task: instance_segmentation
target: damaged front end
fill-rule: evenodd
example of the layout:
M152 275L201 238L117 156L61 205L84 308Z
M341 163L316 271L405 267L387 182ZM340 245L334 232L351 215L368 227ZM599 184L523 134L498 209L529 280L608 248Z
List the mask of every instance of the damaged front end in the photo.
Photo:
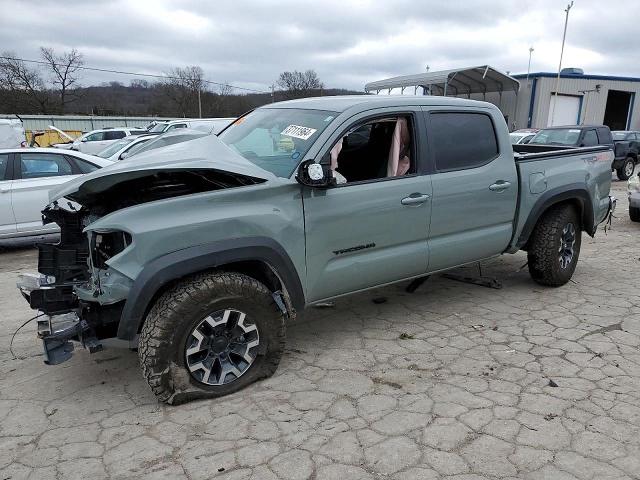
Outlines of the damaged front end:
M83 208L75 209L70 201L62 208L60 200L42 210L44 224L54 222L60 226L61 238L58 244L38 244L38 274L21 274L17 287L31 307L45 314L45 319L38 321L38 337L42 340L46 364L54 365L70 359L73 349L73 341L78 342L93 353L102 349L101 340L115 336L126 294L126 285L130 280L119 278L111 272L105 262L125 249L131 242L131 236L125 232L83 232L94 218ZM110 304L101 305L95 302L104 292L109 289Z
M266 179L210 168L201 168L201 160L194 168L149 168L141 170L134 168L129 171L115 170L109 175L98 171L87 180L71 187L68 183L56 200L42 211L44 224L54 222L60 226L61 235L59 244L39 244L38 273L22 275L18 283L18 288L31 307L46 315L45 319L38 322L38 336L42 339L46 364L57 364L71 358L74 342L78 342L92 353L101 350L104 339L117 337L123 310L137 272L143 265L145 260L130 253L135 244L135 232L141 217L131 214L135 221L125 221L114 228L101 226L110 214L128 217L123 212L130 208L142 208L142 204L157 202L158 208L152 209L159 218L163 218L163 200L176 199L195 194L262 183ZM127 269L117 263L129 251ZM121 338L134 347L136 338ZM164 247L168 251L178 246L168 242ZM155 242L152 235L146 237L147 245ZM154 228L162 228L163 219L154 224Z

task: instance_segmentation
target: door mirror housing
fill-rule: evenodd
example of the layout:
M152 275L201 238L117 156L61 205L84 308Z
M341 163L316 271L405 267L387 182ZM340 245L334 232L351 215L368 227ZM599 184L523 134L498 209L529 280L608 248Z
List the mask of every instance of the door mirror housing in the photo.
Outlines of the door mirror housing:
M301 164L295 178L300 184L316 188L327 188L335 185L336 183L333 173L329 165L324 165L313 160L307 160Z
M129 156L129 152L123 152L119 157L120 160L124 160L125 159Z

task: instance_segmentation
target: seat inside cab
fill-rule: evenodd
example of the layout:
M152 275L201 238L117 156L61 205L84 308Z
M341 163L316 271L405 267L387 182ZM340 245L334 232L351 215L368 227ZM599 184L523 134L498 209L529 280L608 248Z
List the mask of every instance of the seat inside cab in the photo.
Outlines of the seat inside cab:
M339 183L348 183L366 181L404 175L414 171L413 151L410 126L410 118L402 116L378 119L355 127L336 143L330 152L332 169Z

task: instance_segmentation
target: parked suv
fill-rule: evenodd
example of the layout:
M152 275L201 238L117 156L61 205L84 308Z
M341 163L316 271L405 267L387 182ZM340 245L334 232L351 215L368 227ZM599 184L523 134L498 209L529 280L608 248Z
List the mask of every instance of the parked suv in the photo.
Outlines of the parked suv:
M637 150L630 150L627 142L615 142L609 127L600 125L577 125L575 126L566 126L550 127L540 130L528 143L532 146L528 151L535 151L536 145L555 146L560 149L564 147L584 147L600 145L604 145L614 148L614 159L611 166L611 171L615 170L619 180L627 180L632 176L637 162Z
M506 253L527 250L529 271L535 283L556 288L569 281L577 265L583 231L592 236L616 204L609 196L613 152L602 146L514 154L504 118L497 106L482 102L435 96L352 96L311 98L273 104L252 111L222 133L136 155L136 161L120 162L57 189L42 215L61 226L62 237L59 245L39 245L39 273L22 279L19 288L32 307L52 316L38 324L47 363L57 364L71 357L72 339L97 352L105 338L117 337L138 345L142 372L159 400L170 403L228 394L275 372L284 348L286 320L310 304L404 280L412 279ZM66 199L81 207L69 210Z
M56 148L69 149L91 154L95 154L103 150L113 143L130 135L140 135L149 133L141 128L106 128L104 129L93 130L82 135L70 143L52 145Z
M615 149L615 157L619 167L618 177L622 180L628 179L632 177L636 166L638 162L638 155L640 151L640 132L630 131L613 131L612 133Z

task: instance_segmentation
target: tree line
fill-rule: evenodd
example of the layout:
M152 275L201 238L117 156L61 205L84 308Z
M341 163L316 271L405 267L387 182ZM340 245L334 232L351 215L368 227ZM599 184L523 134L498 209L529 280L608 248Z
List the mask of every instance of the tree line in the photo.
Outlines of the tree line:
M234 93L234 87L225 83L214 84L206 80L202 68L196 65L170 69L161 79L151 80L137 78L130 81L128 85L114 80L97 86L81 86L81 75L85 62L84 55L75 49L59 53L50 48L41 47L39 62L27 64L14 53L5 51L0 54L0 114L71 114L188 117L220 117L235 116L270 102L310 96L361 93L342 89L325 89L315 70L282 72L268 93Z

